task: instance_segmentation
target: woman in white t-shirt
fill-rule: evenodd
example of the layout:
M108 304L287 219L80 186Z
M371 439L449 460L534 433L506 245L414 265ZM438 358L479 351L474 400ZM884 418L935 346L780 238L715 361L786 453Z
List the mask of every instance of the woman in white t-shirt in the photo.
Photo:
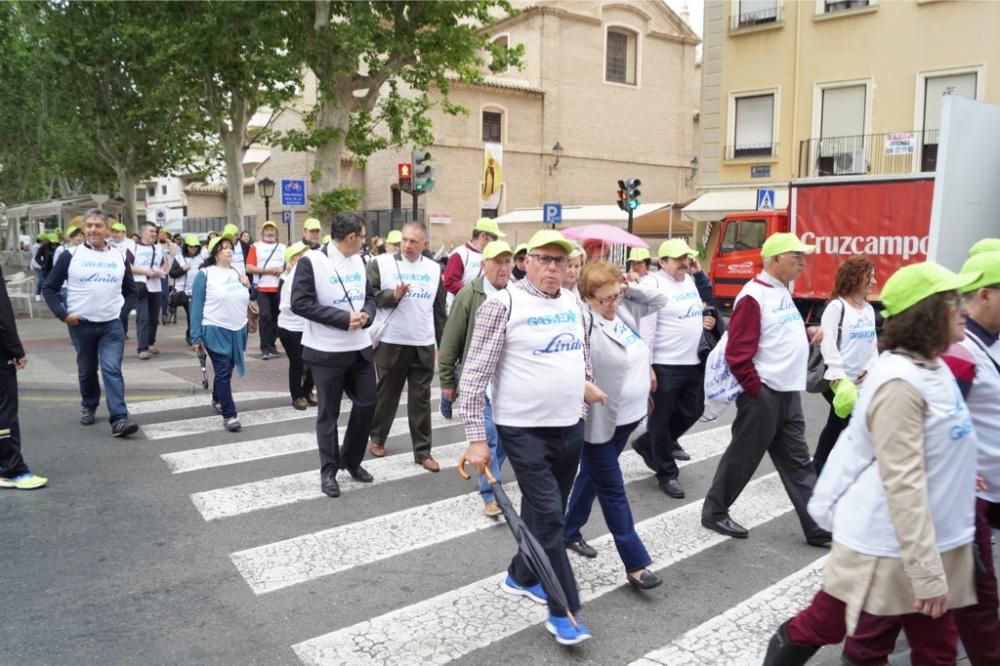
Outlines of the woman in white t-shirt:
M824 397L831 406L826 424L820 435L813 461L818 476L838 438L849 423L850 413L846 405L840 408L842 416L838 414L834 404L835 391L850 387L838 387L841 382L861 384L878 358L874 307L866 301L875 286L875 268L873 262L862 256L849 257L838 269L831 299L820 318L823 335L821 350L827 369L823 377L830 382L830 388L823 392Z

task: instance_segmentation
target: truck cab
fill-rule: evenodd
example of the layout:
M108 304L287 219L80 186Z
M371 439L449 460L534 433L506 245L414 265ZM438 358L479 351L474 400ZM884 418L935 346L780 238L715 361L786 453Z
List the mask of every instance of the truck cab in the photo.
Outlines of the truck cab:
M714 294L721 309L731 310L734 300L745 283L751 280L763 270L763 259L761 255L761 248L766 238L775 233L790 231L789 214L784 210L761 211L732 213L721 220L716 247L710 259L709 276L713 285Z

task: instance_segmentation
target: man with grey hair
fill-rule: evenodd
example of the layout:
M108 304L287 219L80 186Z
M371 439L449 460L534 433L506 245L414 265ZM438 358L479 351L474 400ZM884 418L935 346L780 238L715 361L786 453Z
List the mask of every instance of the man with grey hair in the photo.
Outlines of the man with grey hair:
M129 420L121 369L124 350L124 330L121 320L122 312L128 312L134 305L136 289L129 266L122 254L108 243L110 228L107 216L99 209L91 209L84 215L83 222L86 241L62 255L50 274L43 289L43 296L54 315L66 323L76 351L82 410L80 420L81 425L91 425L96 421L95 412L100 402L101 388L98 378L98 366L103 378L113 437L124 437L135 433L139 427ZM68 286L67 303L65 308L59 298L59 287L65 281Z
M424 256L427 236L424 224L411 222L403 226L400 253L380 255L366 266L368 281L377 292L376 303L381 311L376 317L385 323L374 358L378 379L378 399L371 435L370 451L374 457L385 456L385 445L397 410L404 382L408 385L407 411L415 463L432 472L440 471L440 464L432 457L430 393L435 364L435 345L440 343L446 319L446 294L443 284L440 264Z
M155 343L160 307L161 279L166 276L166 270L164 252L157 240L158 233L157 226L149 221L140 227L140 241L135 245L132 269L137 287L136 312L137 352L140 359L147 360L160 353Z

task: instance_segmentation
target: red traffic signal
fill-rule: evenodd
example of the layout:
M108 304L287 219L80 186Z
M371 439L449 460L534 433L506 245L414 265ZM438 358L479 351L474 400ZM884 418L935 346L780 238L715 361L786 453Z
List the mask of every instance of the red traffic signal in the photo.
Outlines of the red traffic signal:
M410 163L398 163L398 183L400 191L411 192L412 176L412 168Z

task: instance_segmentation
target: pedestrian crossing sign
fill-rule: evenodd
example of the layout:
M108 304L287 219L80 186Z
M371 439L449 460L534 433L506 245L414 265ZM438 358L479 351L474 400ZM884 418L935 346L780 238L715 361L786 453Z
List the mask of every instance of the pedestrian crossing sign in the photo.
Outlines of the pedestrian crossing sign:
M775 190L769 189L757 189L757 200L756 210L774 210Z

